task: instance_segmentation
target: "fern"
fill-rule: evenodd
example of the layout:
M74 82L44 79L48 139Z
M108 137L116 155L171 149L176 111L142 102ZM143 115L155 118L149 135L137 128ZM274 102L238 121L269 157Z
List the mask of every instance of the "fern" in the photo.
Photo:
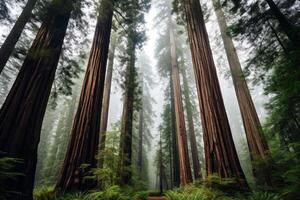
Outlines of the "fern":
M54 187L48 187L42 186L44 187L39 187L34 189L33 194L33 199L36 200L50 200L55 198L56 197L56 193L55 192Z
M281 200L282 198L275 194L270 193L266 192L253 192L249 198L249 200Z

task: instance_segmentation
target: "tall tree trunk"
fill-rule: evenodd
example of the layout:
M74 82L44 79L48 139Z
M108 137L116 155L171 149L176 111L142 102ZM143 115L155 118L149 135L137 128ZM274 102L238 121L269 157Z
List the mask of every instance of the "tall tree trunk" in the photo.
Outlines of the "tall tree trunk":
M171 190L174 186L174 185L173 168L173 153L174 155L173 148L173 138L172 129L173 131L172 125L171 119L172 120L171 114L172 116L171 104L167 105L170 106L168 110L169 111L168 113L170 117L169 122L166 123L170 124L168 126L169 129L167 137L167 142L169 145L168 149L169 153L169 164L170 180L170 188Z
M179 70L177 65L176 44L174 35L172 27L172 24L170 24L170 30L171 58L172 68L171 66L172 83L174 94L175 119L176 121L176 131L178 150L179 161L180 177L180 183L181 185L185 185L192 181L190 164L189 160L187 143L186 136L184 113L182 100L180 84Z
M170 94L171 106L171 126L172 144L172 148L173 152L172 159L172 167L173 165L172 173L172 177L174 186L177 187L180 185L179 165L178 154L178 150L176 132L175 112L174 99L174 93L172 83L172 77L170 73L170 88L171 96Z
M134 99L135 85L135 73L136 75L135 66L135 44L132 39L131 34L134 30L129 30L128 45L128 52L130 52L129 59L126 69L125 90L123 102L122 125L121 130L120 147L118 167L117 176L119 179L119 183L121 186L129 184L131 179L131 174L132 152L132 132L133 110Z
M40 28L27 56L26 57L16 80L7 98L0 111L0 151L6 152L8 157L14 157L23 159L23 163L16 166L14 171L19 172L24 174L24 176L19 176L15 179L6 181L6 187L12 191L20 192L23 196L18 198L17 193L10 198L15 199L32 199L32 194L37 158L37 147L39 142L42 123L46 107L62 47L72 7L72 0L64 0L58 2L52 3L48 9L46 17Z
M291 42L294 49L300 49L300 27L296 27L298 26L292 24L280 10L273 0L266 0L266 1L270 8L274 16L278 21L280 26L287 36Z
M230 68L235 90L237 97L241 114L243 121L245 132L246 132L247 140L252 159L255 164L254 158L265 159L268 151L268 147L262 132L262 128L253 102L251 96L250 92L245 79L238 56L231 37L227 33L227 26L225 16L220 6L221 5L219 0L213 0L214 7L221 33L226 53ZM265 177L266 180L262 181L270 184L270 177L267 176L268 172L263 175L261 173L258 178ZM254 169L254 175L255 173L255 166Z
M202 177L201 172L200 163L198 153L198 149L197 145L195 132L194 127L193 113L191 105L190 94L188 83L188 81L185 68L184 70L183 68L182 73L183 81L185 105L186 106L187 118L189 134L189 138L191 147L193 164L194 175L195 179L198 179Z
M19 39L22 32L26 24L30 19L32 12L37 1L38 0L28 0L21 14L18 18L9 34L2 45L0 51L0 73L1 73L7 62L14 49L16 44Z
M216 172L221 177L237 177L240 181L241 185L245 184L245 177L240 165L234 144L224 104L220 88L211 50L203 16L199 1L197 0L184 0L184 6L187 22L188 36L191 49L197 89L199 99L204 137L206 168L207 174L210 175Z
M104 87L101 116L100 127L99 153L100 153L105 149L106 135L108 119L110 101L110 97L112 80L113 71L114 61L116 46L117 36L113 35L111 39L111 43L110 50L108 57L108 68L106 74L105 82ZM104 157L100 156L98 164L98 167L102 168L103 166L104 161Z
M141 110L139 112L139 133L138 150L138 163L137 163L140 174L142 173L143 165L143 140L144 124L144 112L142 107Z
M67 152L58 181L56 185L56 188L62 191L66 191L75 189L84 190L95 186L94 181L87 181L83 178L86 174L86 171L96 166L97 163L95 157L98 147L99 142L100 120L105 75L109 46L113 12L113 2L106 0L101 3L92 46L80 98L76 114L73 122L73 126ZM87 164L90 166L87 169L81 168L82 164Z
M162 145L162 141L161 134L160 132L159 148L159 168L160 172L159 175L160 173L159 180L159 189L161 195L163 192L163 160Z

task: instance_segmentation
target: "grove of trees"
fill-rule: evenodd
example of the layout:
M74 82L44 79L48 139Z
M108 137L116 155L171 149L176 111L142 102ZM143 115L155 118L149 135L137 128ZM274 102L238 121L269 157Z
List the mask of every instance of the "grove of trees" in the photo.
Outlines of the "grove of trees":
M71 0L1 0L0 8L0 199L8 200L91 199L95 200L164 199L221 199L290 200L300 198L300 39L300 3L296 0ZM228 95L224 81L230 86L235 95ZM261 115L261 110L265 110L266 116Z

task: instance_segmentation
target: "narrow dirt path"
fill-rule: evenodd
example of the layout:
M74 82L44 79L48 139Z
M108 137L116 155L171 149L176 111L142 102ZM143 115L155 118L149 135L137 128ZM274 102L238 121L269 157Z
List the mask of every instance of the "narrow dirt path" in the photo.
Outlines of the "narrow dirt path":
M148 197L147 200L166 200L166 198L161 196L160 197L158 196L156 197Z

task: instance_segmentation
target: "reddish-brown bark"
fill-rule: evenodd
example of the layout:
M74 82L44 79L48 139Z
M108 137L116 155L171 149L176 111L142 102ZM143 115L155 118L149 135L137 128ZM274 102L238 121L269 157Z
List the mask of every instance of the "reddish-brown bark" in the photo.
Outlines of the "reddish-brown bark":
M182 74L183 79L184 95L185 105L186 109L188 126L189 134L189 139L191 148L193 165L193 172L195 179L198 179L202 177L201 172L200 163L198 154L198 150L195 132L194 125L193 115L192 106L190 98L190 92L188 84L188 81L185 69L183 69Z
M171 183L174 184L170 187L174 186L177 187L180 185L179 164L178 155L178 149L176 133L176 126L174 100L174 94L172 84L172 77L170 73L170 86L171 98L170 96L171 103L170 101L171 109L171 133L172 139L171 137L172 145L172 179Z
M86 72L83 84L80 98L71 133L71 137L61 172L57 183L56 188L62 191L74 190L75 189L84 190L92 187L96 184L92 181L87 181L83 178L86 174L86 171L91 168L96 166L97 163L95 157L98 148L100 125L100 118L102 103L103 92L107 59L109 46L113 12L113 2L106 0L107 1L102 1L100 9L92 46ZM87 169L80 168L84 164L90 165Z
M196 83L198 93L204 137L206 168L207 174L210 175L216 173L221 177L235 177L240 180L241 184L245 183L245 177L240 165L234 144L222 96L214 63L207 33L200 4L198 0L184 0L184 11L186 16L188 35L192 56Z
M7 98L0 111L0 151L7 153L6 156L23 159L23 163L16 165L14 171L25 174L23 176L19 176L15 179L7 180L4 185L8 190L21 193L22 197L20 197L15 194L10 199L32 199L32 194L37 157L37 147L39 142L42 123L55 74L67 27L72 7L72 1L66 0L60 3L52 4L47 12L47 16L41 26L17 77L12 88L9 93Z
M110 102L111 85L112 81L113 69L116 46L116 42L117 38L114 34L111 39L111 43L110 50L108 57L108 64L105 81L104 88L102 106L101 118L100 125L100 130L99 149L99 153L100 153L105 149L106 135L108 119L109 110ZM98 164L98 167L102 168L104 160L103 156L100 156Z
M214 0L213 2L223 41L231 73L238 102L245 130L250 153L255 165L255 158L265 159L268 152L268 147L262 132L262 128L248 87L244 76L238 56L231 37L227 33L227 26L225 16L220 6L219 0ZM262 179L264 176L264 182L271 184L270 178L266 172L265 174L261 174L256 178ZM253 166L254 171L254 175L258 175L256 173L255 166Z
M171 56L171 60L172 68L171 66L172 83L174 95L175 120L176 122L176 133L178 149L179 164L180 182L181 185L185 185L192 181L190 164L189 160L187 143L185 123L183 106L181 93L180 82L179 71L177 63L176 46L175 38L173 33L172 24L170 24L170 40Z

